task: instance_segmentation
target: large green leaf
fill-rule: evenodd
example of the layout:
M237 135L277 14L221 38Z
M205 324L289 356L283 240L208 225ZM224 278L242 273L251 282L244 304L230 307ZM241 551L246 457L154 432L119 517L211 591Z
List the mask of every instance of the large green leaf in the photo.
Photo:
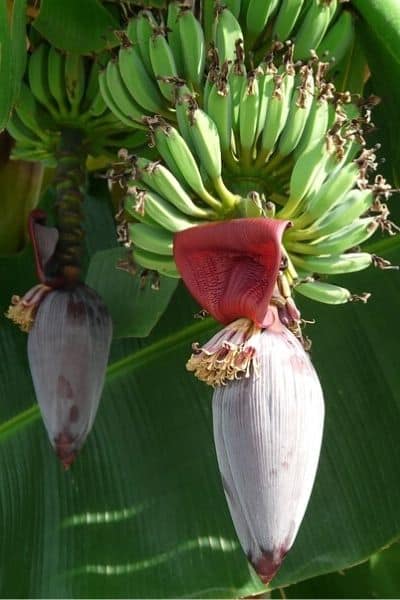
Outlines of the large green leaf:
M15 0L12 4L5 1L0 3L0 133L6 126L13 107L18 97L20 85L24 72L26 59L25 18L26 0Z
M167 277L160 276L158 289L153 285L151 275L143 282L139 270L133 275L116 267L118 262L126 257L126 251L122 248L116 248L98 252L91 259L86 279L86 283L95 289L101 295L109 309L113 319L114 331L114 337L147 337L165 310L177 286L178 280Z
M34 23L35 28L52 44L58 48L73 52L84 53L103 50L106 46L114 45L116 41L113 31L118 28L118 23L111 14L102 5L98 0L68 0L68 2L54 2L54 0L42 0L40 6L40 12Z
M215 326L211 321L193 321L194 306L182 289L149 340L114 343L103 399L95 427L76 465L67 473L62 472L49 446L36 409L25 354L26 336L5 321L0 328L1 425L0 430L0 498L3 527L0 549L3 572L0 595L33 597L236 597L260 591L261 587L252 574L238 545L221 490L212 440L209 390L184 370L191 342L209 336ZM400 290L399 273L369 271L350 278L356 291L373 290L375 298L366 306L358 305L331 308L305 304L303 316L319 319L311 333L314 342L312 354L326 392L327 413L324 445L315 490L300 533L274 585L279 586L355 564L400 535L398 430L400 425L400 378L397 361L399 332L396 317ZM23 290L33 278L28 256L2 262L1 312L11 292ZM400 252L384 242L383 251L399 260Z

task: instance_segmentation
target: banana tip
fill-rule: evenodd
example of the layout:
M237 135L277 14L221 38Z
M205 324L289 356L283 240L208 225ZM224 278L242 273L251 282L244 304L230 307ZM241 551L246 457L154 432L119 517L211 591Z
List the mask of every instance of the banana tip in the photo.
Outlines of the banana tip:
M60 433L55 440L55 451L65 470L69 470L70 467L75 460L77 456L76 446L72 437L67 433Z
M253 563L253 565L258 575L262 582L266 585L271 581L276 574L280 567L288 551L288 549L281 547L277 553L268 551L263 551L261 556Z

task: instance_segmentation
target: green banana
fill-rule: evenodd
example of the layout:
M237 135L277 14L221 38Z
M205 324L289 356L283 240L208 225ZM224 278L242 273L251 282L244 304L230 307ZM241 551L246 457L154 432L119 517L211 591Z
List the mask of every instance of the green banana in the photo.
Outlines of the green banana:
M131 127L143 127L142 122L144 114L142 109L135 101L129 92L124 82L120 72L118 62L115 60L110 60L107 65L105 74L108 91L112 98L113 102L117 105L121 112L131 120Z
M50 92L54 99L57 105L59 113L63 118L69 114L69 104L66 91L65 68L65 55L58 51L54 46L50 46L48 54L48 84Z
M17 145L22 144L28 147L30 146L39 149L43 146L43 139L39 138L37 134L31 129L26 126L19 117L15 110L12 116L7 125L7 129L11 136L17 141Z
M148 269L157 271L161 274L173 278L180 278L180 275L176 267L175 261L170 257L152 253L136 247L133 251L133 255L134 261L145 269Z
M222 170L221 153L220 141L217 128L213 120L205 112L196 107L189 116L189 122L190 134L199 159L209 177L213 181L220 179Z
M154 28L157 27L157 23L149 10L143 10L138 13L138 15L129 21L127 29L127 35L133 45L137 47L140 57L149 76L152 76L152 66L149 48L150 41L152 37Z
M136 47L120 47L118 63L120 72L123 80L130 94L138 105L143 109L149 113L165 114L165 110L164 101L158 89L157 85L148 74Z
M334 116L334 108L328 99L331 92L330 84L328 84L328 92L322 91L315 94L306 124L302 135L294 151L294 155L296 159L306 152L319 140L323 137L329 128L329 124Z
M257 129L255 137L256 144L264 129L269 105L274 89L274 76L276 73L275 67L267 65L263 74L261 74L258 80L259 94L260 99L258 116L257 121Z
M344 196L354 187L359 177L359 168L356 162L352 162L340 168L335 169L327 180L323 184L319 190L308 200L303 213L299 218L294 220L295 226L293 233L294 235L297 229L300 229L322 217L338 203L342 200Z
M298 158L293 168L290 180L290 194L288 202L278 214L278 218L290 218L295 215L302 201L308 194L312 194L312 189L317 189L323 182L326 176L327 165L335 160L335 155L334 150L330 149L325 136L305 153Z
M253 149L257 139L258 123L258 118L260 106L260 101L259 86L256 72L251 72L244 82L243 87L240 104L239 115L240 149L240 160L245 166L249 166L252 162L253 158Z
M213 197L207 190L204 185L200 172L195 159L183 137L179 133L176 129L172 127L158 129L158 138L164 135L171 155L180 173L179 180L183 179L190 188L207 204L218 213L221 211L221 203ZM157 142L157 148L159 148L158 141Z
M34 51L31 55L28 62L28 76L29 86L36 99L54 118L58 119L58 111L57 106L50 91L48 79L48 60L49 48L46 43L41 43Z
M330 0L329 5L327 0L312 0L296 34L295 41L294 60L308 60L311 56L311 50L316 50L323 38L328 28L337 5L337 0Z
M184 73L184 64L181 40L179 30L179 18L181 11L181 6L180 2L173 1L168 3L167 23L168 37L168 42L173 54L178 73L182 76Z
M69 52L67 52L65 60L65 87L67 96L70 106L69 112L71 116L78 117L80 114L80 104L84 96L86 83L84 59L80 54Z
M173 206L166 200L154 192L147 191L143 191L143 198L141 199L144 203L144 213L146 214L159 224L163 228L174 233L199 224L199 222L189 218Z
M320 219L316 221L306 230L304 230L304 235L303 239L310 239L311 235L315 238L329 235L351 223L369 210L373 204L375 196L371 189L366 189L361 190L357 189L353 189L346 195L340 203L336 205Z
M173 256L173 234L158 226L153 226L142 223L129 225L129 238L134 244L134 246L153 253L169 256Z
M41 140L45 143L49 142L51 138L47 130L50 129L50 124L48 115L35 100L33 95L27 85L23 82L21 82L20 92L18 100L15 107L15 113L21 123L26 129L26 134L28 137L28 131L32 132L31 135L33 138L37 138ZM21 133L23 130L21 126Z
M239 119L240 101L244 84L247 80L245 64L237 60L233 66L228 76L228 82L230 93L232 100L232 128L235 139L236 154L238 155L239 151L240 137Z
M182 10L178 20L178 24L184 65L184 72L187 82L192 85L197 92L202 92L206 52L205 49L205 43L203 31L201 26L191 10L186 8Z
M239 23L230 10L225 7L217 8L217 13L214 28L214 42L218 52L219 62L221 66L225 61L232 62L235 60L236 54L236 45L239 41L244 39L243 33Z
M195 205L187 192L182 187L179 182L171 172L158 162L152 162L143 158L138 158L136 162L136 166L138 170L136 176L139 181L143 181L146 185L171 203L184 214L202 219L208 219L212 218L212 213L208 210L206 210Z
M100 117L103 113L107 111L107 107L100 92L98 80L100 71L100 66L98 60L93 59L91 65L89 74L87 80L84 100L82 103L82 109L85 113L87 112L89 118L94 117Z
M166 37L162 31L158 30L153 35L149 42L151 64L153 69L154 74L157 80L160 91L164 98L171 104L175 104L176 94L173 84L163 81L163 78L176 78L178 75L173 53L167 41Z
M101 93L105 103L109 109L115 116L119 121L125 125L130 128L135 127L136 125L131 118L122 111L119 105L114 99L108 87L107 82L106 75L106 71L102 71L99 75L99 85Z
M232 96L230 92L229 84L226 83L220 84L216 81L211 87L208 99L207 112L217 127L221 146L221 151L224 157L228 154L230 154L232 135Z
M278 14L274 24L273 33L273 37L283 42L289 39L295 27L305 0L282 0L280 5Z
M287 65L280 68L278 73L274 78L275 87L271 99L269 100L266 118L256 163L260 168L264 165L273 152L279 137L285 125L290 109L295 77L293 66Z
M288 240L284 247L291 253L317 255L340 254L363 243L373 235L378 227L378 223L376 217L367 217L369 218L358 219L327 236L308 242L291 242Z
M310 299L324 303L334 305L348 303L352 298L352 294L348 289L335 285L323 282L316 281L314 282L307 282L299 284L295 287L295 291Z
M305 65L301 67L299 75L300 81L298 86L292 97L288 117L279 141L279 147L278 151L281 156L287 156L295 149L299 142L304 131L310 112L313 101L314 87L314 78L311 66Z
M301 256L294 254L290 254L290 258L295 266L306 272L326 274L338 274L356 272L368 268L373 262L373 256L368 253L346 253L341 255L313 257L315 256Z
M343 10L336 21L331 27L316 49L316 51L320 59L332 61L335 64L339 64L353 44L355 33L353 19L352 15L349 11Z
M279 0L250 0L247 10L246 21L246 45L249 38L251 45L261 34L266 26L268 21L275 11L279 4Z

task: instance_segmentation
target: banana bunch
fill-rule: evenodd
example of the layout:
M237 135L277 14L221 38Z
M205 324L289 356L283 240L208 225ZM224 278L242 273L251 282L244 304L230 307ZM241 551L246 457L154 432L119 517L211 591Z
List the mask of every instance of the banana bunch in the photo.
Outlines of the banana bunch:
M204 2L203 19L207 42L213 40L218 49L221 62L232 60L235 41L240 38L244 40L246 51L250 51L258 58L269 51L274 41L284 42L290 39L296 44L295 60L309 60L313 51L321 58L328 59L336 64L341 60L354 40L354 27L351 13L343 9L338 0L258 0L235 0L223 2L213 0Z
M281 296L288 299L294 290L311 298L336 305L357 298L348 291L321 280L326 276L358 271L376 263L374 256L357 248L379 229L387 229L387 206L379 200L388 196L389 188L380 176L370 183L369 174L377 168L374 150L365 150L364 129L369 128L369 103L352 104L351 95L336 92L334 85L324 80L325 65L316 60L296 64L292 61L293 49L291 45L276 57L272 56L256 69L246 72L240 44L236 43L236 58L232 65L215 63L212 78L205 87L204 99L206 111L199 108L195 96L187 92L179 95L176 107L177 128L157 116L143 119L155 149L164 164L153 163L136 157L129 184L130 189L125 208L139 223L131 225L129 230L135 261L144 268L178 276L172 256L173 236L176 232L210 221L233 218L270 216L291 222L282 240L287 264L281 279Z
M128 127L140 129L143 117L158 114L174 122L176 117L174 108L179 90L183 86L190 92L202 95L206 55L206 46L202 27L191 9L180 2L170 2L165 20L161 14L159 21L150 10L142 10L129 21L126 31L121 34L121 46L116 59L112 59L100 76L100 88L105 103L118 120Z
M104 101L99 86L100 65L98 60L87 58L77 54L63 53L43 41L34 50L28 60L26 82L22 84L21 93L8 126L9 133L17 142L12 156L20 159L44 161L53 165L55 153L59 145L61 130L66 129L73 129L81 132L83 143L90 155L109 154L114 156L122 144L131 147L142 147L145 142L145 136L142 132L133 130L127 135L124 125L111 113Z

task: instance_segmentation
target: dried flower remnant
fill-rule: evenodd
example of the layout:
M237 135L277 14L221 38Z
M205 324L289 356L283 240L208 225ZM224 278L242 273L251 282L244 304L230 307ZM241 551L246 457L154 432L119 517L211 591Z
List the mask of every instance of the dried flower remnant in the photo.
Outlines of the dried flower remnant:
M199 379L214 387L213 402L214 439L223 486L233 522L242 548L263 582L268 583L276 573L295 539L310 497L319 459L324 419L324 400L318 377L301 343L291 330L297 332L300 315L291 297L284 275L287 267L281 247L281 236L288 223L271 219L242 219L215 225L207 225L175 234L174 256L184 281L194 296L211 315L227 325L202 347L195 343L187 366Z

